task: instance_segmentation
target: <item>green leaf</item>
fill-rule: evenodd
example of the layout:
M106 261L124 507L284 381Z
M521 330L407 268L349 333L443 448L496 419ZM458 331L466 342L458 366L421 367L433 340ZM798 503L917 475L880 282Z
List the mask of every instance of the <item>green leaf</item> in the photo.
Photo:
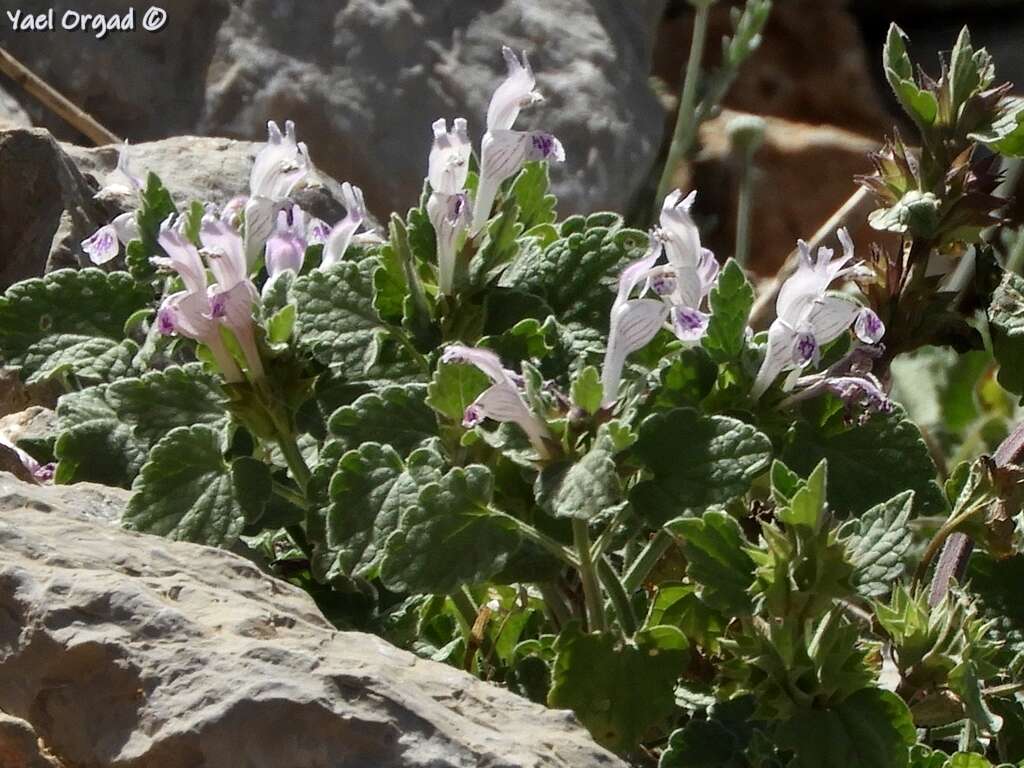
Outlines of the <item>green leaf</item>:
M124 343L124 326L132 315L152 302L154 296L148 286L141 285L125 272L106 272L93 268L80 270L61 269L40 278L25 280L10 287L0 299L0 357L9 365L19 369L29 384L69 371L89 383L108 381L125 374L137 349L133 342Z
M124 526L129 529L202 544L227 547L236 541L244 526L245 512L235 490L231 467L223 459L220 434L207 425L175 428L155 445L132 488L134 492L123 519Z
M1001 100L995 120L986 128L969 134L968 138L985 144L993 151L1005 156L1015 158L1024 157L1024 97L1008 96Z
M406 468L402 460L391 446L368 442L345 454L338 463L338 468L331 480L329 493L332 501L327 513L327 544L334 556L338 567L347 575L370 577L383 559L383 548L387 537L394 529L398 521L394 518L378 526L378 520L393 491L402 492L395 487Z
M56 483L67 484L86 481L128 488L142 467L149 446L133 434L132 426L122 421L106 398L107 385L101 385L63 395L59 400L57 408L59 434L53 451L58 462L55 478Z
M1024 278L1012 272L1006 272L1000 284L993 293L988 314L995 356L1000 365L997 381L1007 390L1018 395L1024 394Z
M163 253L158 242L160 225L177 210L170 195L155 172L148 172L141 196L140 205L135 215L141 239L130 242L126 250L126 266L133 277L141 282L148 282L156 276L157 269L150 261L150 257Z
M709 293L709 304L711 312L707 333L701 343L716 362L725 362L738 359L745 348L747 325L754 300L754 290L746 277L742 268L735 260L729 259L720 274L715 285Z
M544 162L531 162L526 164L513 183L510 192L518 204L519 214L518 220L526 232L538 225L551 224L556 221L555 207L557 200L555 196L549 193L549 177L548 164Z
M913 66L907 52L905 43L906 35L896 24L892 24L889 29L887 39L883 51L883 66L888 81L905 112L924 129L933 124L938 112L938 103L934 94L918 87L914 79Z
M635 487L631 496L641 514L661 522L681 514L686 509L702 509L710 505L726 503L746 493L755 477L768 468L772 453L771 443L765 435L746 423L726 416L702 416L694 409L678 408L650 416L641 424L634 452L654 474L653 480L646 480ZM656 504L654 508L645 509L644 499Z
M518 221L519 210L516 196L509 195L502 202L495 217L487 224L479 250L472 258L469 265L469 274L470 284L475 287L483 287L500 275L515 258L520 251L521 244L517 240L524 228Z
M388 332L374 305L373 275L378 269L369 264L342 261L323 271L317 270L297 278L293 286L293 295L296 303L295 332L299 346L322 363L331 367L338 375L350 380L370 378L371 369L377 361L382 336Z
M633 643L624 643L614 634L583 634L577 627L562 631L555 643L556 658L552 672L552 686L548 698L548 705L557 708L570 708L600 744L619 752L631 750L638 744L650 728L665 721L674 711L673 690L677 679L684 670L687 657L685 638L676 629L675 643L669 644L661 630L673 628L660 627L636 633Z
M700 585L702 601L728 615L750 614L752 602L748 590L754 581L755 563L746 551L748 543L737 521L722 511L708 511L700 518L684 518L671 522L672 531L683 538L681 546L687 561L687 574L691 580Z
M788 504L778 511L779 520L788 526L801 526L818 532L824 511L826 496L826 490L827 462L823 460L817 465L808 478L793 495Z
M502 275L499 284L505 287L513 287L545 299L561 324L578 322L607 332L608 316L614 297L614 286L623 267L640 256L647 243L647 235L638 231L623 228L621 219L611 214L594 214L585 220L575 216L562 224L559 239L542 249L525 249Z
M881 504L874 506L844 526L841 535L850 534L844 541L848 550L850 561L854 568L853 583L863 597L876 598L887 594L905 571L904 559L912 543L912 533L908 524L913 506L913 491L907 491Z
M841 515L856 516L906 490L915 490L916 514L946 513L945 503L935 479L937 473L929 451L916 425L905 418L902 410L897 408L890 414L873 416L866 424L835 428L814 427L802 421L795 424L787 434L782 458L791 469L802 474L808 473L823 459L827 459L829 466L828 500L831 508Z
M1024 554L1017 554L1011 557L997 560L986 553L975 551L970 558L964 580L971 585L971 591L980 606L982 616L993 623L992 635L1006 643L1007 647L1015 653L1024 652L1024 601L1020 600L1019 585L1024 584Z
M910 746L916 742L916 732L910 712L905 703L892 692L867 687L850 696L833 708L821 710L814 709L803 711L780 725L777 736L780 746L794 752L793 768L821 768L825 766L842 766L846 768L904 768L908 763Z
M193 363L181 367L173 366L160 371L147 372L138 378L123 379L112 384L106 389L106 399L120 420L131 426L134 435L148 445L153 445L174 427L204 424L219 432L226 427L228 419L226 408L227 400L216 377L204 370L201 364Z
M804 485L804 480L799 475L788 468L782 461L774 460L770 471L772 496L778 506L787 506L795 495Z
M573 381L571 387L571 398L573 405L579 408L589 415L594 415L602 407L603 391L599 370L593 366L586 366Z
M465 410L484 391L491 385L490 379L475 366L463 364L447 364L443 363L438 365L428 389L428 395L425 402L437 412L455 423L462 423Z
M948 678L950 690L954 691L963 703L967 715L978 727L982 733L995 735L1002 729L1003 719L999 716L993 713L986 703L982 690L983 684L977 663L970 660L965 660L958 664L949 674Z
M622 488L614 458L616 451L613 439L604 427L599 437L588 452L565 472L551 501L552 511L556 516L585 520L589 520L601 513L614 508L622 502Z
M234 494L245 516L246 522L251 524L260 521L272 495L272 477L270 467L264 462L249 456L242 456L232 461L230 470Z
M748 768L749 764L745 753L755 730L752 723L754 708L752 697L742 696L725 702L717 702L709 709L707 720L692 719L682 728L673 732L659 763L659 768Z
M419 492L417 505L403 511L398 530L388 538L380 575L388 588L400 592L449 593L462 586L483 583L503 568L521 541L516 520L490 508L492 489L492 473L484 466L472 465L451 470L438 482L431 482Z
M363 395L350 405L337 409L329 419L329 429L346 447L355 448L365 442L374 441L390 445L404 456L424 441L438 434L435 414L426 403L427 386L417 384L387 386L378 392Z

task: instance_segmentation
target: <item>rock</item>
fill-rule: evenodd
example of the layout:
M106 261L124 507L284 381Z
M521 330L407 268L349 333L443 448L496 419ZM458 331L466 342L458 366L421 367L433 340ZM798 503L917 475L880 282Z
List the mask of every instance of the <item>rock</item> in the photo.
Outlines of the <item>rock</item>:
M51 448L57 432L57 416L54 410L34 404L24 410L0 417L0 436L34 456L38 452L48 452Z
M22 509L59 514L68 514L70 510L82 518L109 525L118 524L131 495L131 491L92 483L77 483L73 485L52 485L42 486L21 482L0 471L0 521L9 510ZM0 554L0 564L4 560Z
M483 131L487 101L504 74L500 44L528 49L548 103L521 118L521 125L542 127L561 137L569 160L553 174L563 213L604 208L624 209L650 170L663 130L663 112L648 84L653 27L665 0L554 0L527 4L514 0L451 0L441 3L418 0L350 0L344 4L273 0L166 0L167 24L159 33L112 33L100 41L83 34L68 45L66 32L20 34L5 42L13 53L113 131L137 141L191 133L262 139L267 119L295 119L300 138L309 144L314 161L334 178L349 180L365 189L368 205L380 214L415 204L422 187L434 118L464 115L477 142ZM106 0L81 0L74 8L82 12L110 9ZM25 0L18 5L25 13L46 11L49 0Z
M37 405L52 409L56 407L57 400L63 391L61 383L56 380L49 380L28 386L25 386L17 372L11 368L0 366L0 416L4 416L21 411L33 405Z
M120 178L114 174L118 155L118 147L85 148L56 142L45 129L20 129L0 132L0 241L8 244L9 259L0 264L0 290L17 281L63 267L79 267L89 263L80 246L81 241L124 209L113 201L100 202L92 198L101 187ZM143 177L148 170L157 173L180 207L195 199L222 204L238 194L248 194L248 180L253 157L260 147L258 143L215 138L185 136L130 146L130 165L133 172ZM345 214L335 180L317 173L293 199L313 214L333 223Z
M32 121L28 114L16 99L0 86L0 130L32 126Z
M774 5L759 48L746 63L726 97L725 106L740 111L783 118L802 123L833 125L879 138L890 128L891 120L873 74L880 60L868 56L855 19L847 9L844 0L788 0ZM653 73L665 82L672 93L679 93L692 35L692 6L680 2L676 15L670 15L659 29L654 56ZM731 32L728 2L714 7L709 28L705 66L716 67L720 61L721 47L716 42Z
M797 238L808 239L858 188L853 176L871 172L871 164L867 155L878 147L871 139L832 126L815 126L769 117L766 121L765 141L755 158L757 172L751 232L751 268L762 275L772 275L796 245ZM704 124L700 133L702 148L690 178L684 174L676 179L681 187L698 189L697 213L718 214L704 229L708 246L723 259L733 253L738 183L738 167L731 158L725 126L737 113L725 109L719 117ZM883 238L863 220L850 230L855 241L866 254L869 243Z
M53 753L68 764L125 768L264 768L445 768L449 767L534 768L625 766L594 743L570 713L549 710L453 668L415 657L367 634L335 631L303 591L267 576L246 561L224 551L132 533L73 514L81 506L77 496L57 498L54 488L23 487L8 478L0 489L0 710L29 722Z
M60 764L48 752L29 723L0 712L0 765L4 768L61 768Z

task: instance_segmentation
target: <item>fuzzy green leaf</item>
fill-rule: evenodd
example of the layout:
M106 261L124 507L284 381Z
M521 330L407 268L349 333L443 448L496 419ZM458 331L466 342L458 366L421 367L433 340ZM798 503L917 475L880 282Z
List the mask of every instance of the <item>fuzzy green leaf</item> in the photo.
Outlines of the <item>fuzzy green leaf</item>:
M206 425L175 428L155 445L133 486L133 494L123 520L125 528L213 546L230 546L239 536L245 524L245 512L235 490L231 468L222 455L220 433Z
M907 491L881 504L876 505L846 525L841 533L845 535L849 531L850 537L844 541L849 553L850 561L854 567L853 583L863 597L876 598L886 594L892 589L892 585L903 575L905 569L904 558L912 542L912 533L908 524L913 506L913 491Z
M725 362L739 358L745 347L747 324L754 300L754 290L744 274L743 270L735 260L730 259L723 268L714 287L709 292L709 302L711 313L707 333L704 338L702 344L716 362Z
M466 409L491 383L487 375L474 366L462 364L447 364L441 363L438 367L428 388L427 405L453 422L461 423Z
M703 416L693 409L678 408L650 416L641 425L634 452L654 474L653 480L645 480L634 488L631 497L641 513L661 523L690 509L700 510L710 505L726 503L746 493L755 477L768 468L772 455L771 443L766 436L750 425L733 418L721 416Z
M405 455L426 440L438 434L435 414L426 403L427 386L418 384L387 386L380 391L363 395L350 405L339 408L331 415L328 425L331 432L341 440L343 445L354 449L364 442L373 441L390 445L401 454Z
M846 768L904 768L908 763L910 746L916 742L916 732L910 712L905 703L892 692L866 687L829 709L813 709L802 712L780 726L778 734L779 745L794 752L793 768L820 768L824 766L842 766Z
M934 94L918 87L914 79L913 66L906 50L906 35L896 24L892 24L889 29L887 39L883 51L883 64L886 77L894 93L907 114L924 129L933 124L938 112L938 103Z
M518 220L526 232L536 226L555 223L557 216L554 209L558 199L549 193L549 177L548 164L544 162L529 162L521 171L511 186L510 195L516 199L519 210Z
M142 467L149 446L133 434L132 426L121 420L106 398L107 385L101 385L63 395L57 405L59 434L54 450L58 464L55 476L56 482L64 484L87 481L128 488Z
M520 534L515 520L490 508L493 481L489 469L479 465L451 469L439 482L432 482L420 490L416 505L403 511L398 530L388 538L380 575L388 588L399 592L449 593L462 586L482 583L503 569L520 542Z
M125 272L106 272L93 268L80 270L61 269L40 278L25 280L10 287L0 299L0 356L7 364L19 369L30 384L68 371L89 382L109 381L125 374L137 349L133 343L124 344L124 326L131 316L151 303L153 296L148 286L141 285Z
M603 391L599 370L593 366L586 366L574 380L571 386L571 398L574 405L590 415L594 415L602 407Z
M682 518L671 523L672 530L683 539L682 548L687 560L687 573L690 579L700 585L702 599L708 605L729 615L751 612L751 600L748 590L754 581L755 563L744 548L749 546L737 521L724 512L708 511L700 518Z
M584 634L577 629L563 631L554 644L556 654L548 703L551 707L571 709L599 743L615 751L624 752L635 748L650 727L659 724L671 715L674 709L673 688L687 660L686 642L681 632L670 627L657 627L636 633L633 642L623 644L618 636L610 634Z

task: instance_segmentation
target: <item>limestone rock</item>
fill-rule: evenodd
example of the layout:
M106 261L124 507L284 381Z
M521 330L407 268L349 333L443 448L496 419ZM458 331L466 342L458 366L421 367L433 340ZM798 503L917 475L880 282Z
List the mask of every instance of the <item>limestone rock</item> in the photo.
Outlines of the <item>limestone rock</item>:
M477 142L483 131L487 101L504 74L500 45L528 49L548 104L521 118L522 126L542 127L561 137L569 160L552 175L565 213L606 208L624 209L650 169L663 131L663 112L647 82L654 25L665 0L554 0L526 3L516 0L350 0L345 3L311 3L306 0L165 0L168 22L159 33L135 32L109 35L100 41L83 34L68 46L65 32L20 34L5 42L18 57L116 133L137 142L190 132L260 140L267 120L294 119L318 166L334 177L363 187L369 206L379 214L408 207L417 200L425 173L433 119L464 115ZM110 9L107 0L81 0L74 8L82 12ZM18 6L27 13L47 10L47 0L23 0Z
M0 712L0 765L4 768L61 768L60 763L50 756L30 725L25 721Z
M6 129L20 127L32 127L32 122L28 114L17 100L8 92L4 88L0 87L0 129Z
M75 495L56 497L57 489L26 486L8 478L0 486L0 710L27 721L52 752L66 764L126 768L472 768L536 768L625 766L594 743L570 713L545 709L455 669L411 655L367 634L334 631L305 592L265 575L248 562L224 551L127 532L71 514L81 506L77 485L64 490Z

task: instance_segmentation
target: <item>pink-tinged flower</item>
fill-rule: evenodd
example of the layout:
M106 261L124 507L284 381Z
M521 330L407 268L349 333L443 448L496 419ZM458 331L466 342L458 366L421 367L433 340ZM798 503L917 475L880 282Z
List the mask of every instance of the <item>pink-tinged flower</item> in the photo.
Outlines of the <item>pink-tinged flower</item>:
M137 211L131 210L117 216L111 223L100 228L92 235L81 243L81 247L93 264L102 265L112 260L118 255L121 245L125 245L140 237L137 221ZM143 181L131 172L128 165L128 146L126 142L120 149L116 170L125 178L126 184L113 183L106 186L96 194L97 199L112 195L133 202L137 206L141 201Z
M221 220L204 220L200 229L200 238L207 256L207 261L216 279L216 284L212 286L210 300L210 315L220 320L233 332L243 351L249 370L255 378L262 378L264 371L255 338L255 328L253 318L253 303L258 294L254 285L249 277L242 239L238 232Z
M176 334L198 341L209 348L219 369L228 383L237 383L244 380L244 376L225 344L220 331L221 323L213 314L210 298L205 291L201 293L195 293L185 290L166 296L158 310L157 321L160 332L167 335Z
M297 274L302 269L307 245L307 233L304 212L297 206L292 206L290 218L288 211L280 211L278 215L277 227L266 243L265 260L268 276L272 279L288 269Z
M881 339L885 329L880 319L849 296L827 294L828 288L836 280L856 270L858 266L850 264L854 256L853 243L845 229L839 229L838 234L844 249L843 257L834 258L832 249L819 248L815 259L806 243L799 241L800 261L797 271L782 285L777 301L777 317L769 329L765 358L758 372L751 394L754 399L759 398L782 372L801 368L820 359L820 348L837 338L859 320L858 336L863 334L863 339L874 343Z
M543 100L540 94L534 90L535 79L524 51L521 62L507 45L501 50L508 67L507 77L492 95L487 114L487 130L482 140L480 175L473 210L471 233L474 237L487 222L501 183L519 171L527 161L541 160L565 161L565 152L559 140L549 133L538 131L523 132L511 130L522 108Z
M551 437L545 423L531 411L522 395L517 381L522 380L514 372L504 368L498 356L489 350L458 345L448 346L440 361L449 364L472 364L490 378L492 385L480 395L465 410L463 424L467 427L475 426L487 418L497 421L515 423L522 429L541 458L546 458L550 455L546 443Z
M342 186L342 200L346 209L346 216L332 228L324 246L320 269L326 269L342 260L351 243L358 229L368 220L368 216L363 196L361 189L346 182Z
M616 400L624 366L627 356L648 344L663 326L671 308L663 299L629 298L633 291L642 282L649 279L651 271L661 252L661 245L652 238L649 250L643 258L626 267L620 275L617 294L611 310L609 337L602 372L603 398L607 406Z

